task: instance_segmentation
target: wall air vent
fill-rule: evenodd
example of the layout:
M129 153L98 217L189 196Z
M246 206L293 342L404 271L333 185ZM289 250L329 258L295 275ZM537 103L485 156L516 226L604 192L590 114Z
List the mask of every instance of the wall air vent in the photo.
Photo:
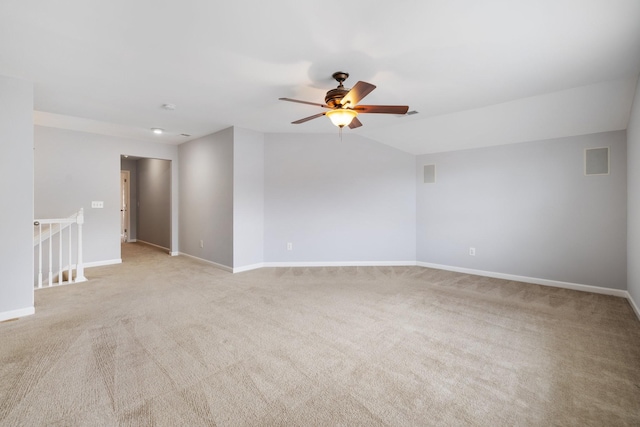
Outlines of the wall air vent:
M435 166L436 165L433 164L429 165L424 165L423 171L424 175L424 183L435 183L436 175L436 171Z
M610 172L609 147L597 148L585 149L585 175L608 175Z

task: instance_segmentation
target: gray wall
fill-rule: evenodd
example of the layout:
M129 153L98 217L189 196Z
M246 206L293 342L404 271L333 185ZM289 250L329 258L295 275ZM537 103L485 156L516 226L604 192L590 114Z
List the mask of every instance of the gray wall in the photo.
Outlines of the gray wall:
M336 129L336 134L321 135L279 134L265 134L265 262L358 262L415 261L416 218L415 197L415 156L345 131L341 142ZM287 242L293 243L293 250L287 251Z
M137 186L138 204L137 227L137 239L169 249L171 242L171 162L167 160L145 158L137 160Z
M264 134L235 127L234 132L233 169L233 264L234 268L258 264L264 262Z
M130 216L129 235L129 240L135 240L137 235L137 206L138 202L137 195L137 160L127 159L121 159L121 170L130 172L130 178L129 182L130 186L130 201L129 212Z
M233 129L229 128L213 134L182 144L178 147L180 167L180 251L184 253L233 268ZM200 240L204 241L204 247L200 248Z
M633 299L637 307L640 307L640 83L637 87L629 125L627 130L628 146L628 221L627 254L628 272L627 281L628 291Z
M417 260L422 262L618 289L626 289L626 173L626 135L624 131L612 132L478 149L417 156ZM611 174L603 176L584 176L584 148L610 146ZM423 184L422 170L424 164L436 164L438 181L434 184ZM469 256L469 247L476 247L476 256Z
M35 217L66 217L83 206L85 211L84 240L84 262L107 262L116 261L121 258L120 249L120 155L125 154L139 157L160 158L172 161L172 194L177 194L177 158L178 150L176 146L158 143L145 142L82 132L35 126ZM171 200L172 210L172 251L177 252L178 212L177 196ZM91 209L91 201L104 201L104 209Z
M0 76L0 170L2 174L0 185L0 193L3 199L2 220L0 224L2 240L0 247L0 320L27 314L33 309L33 229L34 209L33 200L34 165L33 142L33 88L32 83Z

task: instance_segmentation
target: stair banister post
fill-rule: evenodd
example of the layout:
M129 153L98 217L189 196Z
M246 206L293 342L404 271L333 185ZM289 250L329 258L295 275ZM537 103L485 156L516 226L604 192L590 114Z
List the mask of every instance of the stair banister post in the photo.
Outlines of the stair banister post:
M67 265L68 277L68 283L73 283L72 254L72 227L71 224L68 228L68 261Z
M63 253L63 246L62 223L58 224L58 234L59 246L58 244L59 250L58 249L59 255L59 259L58 280L58 285L62 284L62 280L63 272L62 268L63 264L63 259L62 261Z
M53 272L52 268L53 268L52 264L53 262L52 251L53 229L53 224L49 222L48 227L48 234L49 232L48 240L49 258L48 262L49 270L48 275L49 273L48 280L48 286L52 286L53 282Z
M82 242L82 227L84 220L83 208L81 208L77 216L76 221L78 229L78 252L77 257L76 278L75 282L82 282L87 280L84 276L84 272Z
M38 288L42 288L42 226L40 222L35 220L34 225L38 227L38 237L39 241L38 246L38 260L39 258L38 267Z

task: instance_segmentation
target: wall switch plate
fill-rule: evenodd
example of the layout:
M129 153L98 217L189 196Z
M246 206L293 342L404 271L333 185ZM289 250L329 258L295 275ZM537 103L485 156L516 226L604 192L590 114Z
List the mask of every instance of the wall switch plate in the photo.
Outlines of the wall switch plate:
M200 240L200 248L203 248L204 247L204 243L203 240Z
M104 208L104 202L102 201L92 201L91 203L91 207L94 208Z
M469 254L470 256L474 256L476 255L476 251L475 248L471 247L469 249Z
M289 242L287 244L287 250L290 251L292 250L292 244L293 243Z

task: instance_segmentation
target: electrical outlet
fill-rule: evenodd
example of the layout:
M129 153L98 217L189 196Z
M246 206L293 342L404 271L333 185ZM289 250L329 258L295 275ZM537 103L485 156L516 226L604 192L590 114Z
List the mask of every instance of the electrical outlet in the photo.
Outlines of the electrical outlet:
M200 240L200 248L203 248L204 247L204 243L203 240Z
M292 250L292 244L293 243L289 242L287 244L287 250L290 251Z
M471 256L475 256L476 254L476 249L472 247L470 247L469 250L469 255Z

